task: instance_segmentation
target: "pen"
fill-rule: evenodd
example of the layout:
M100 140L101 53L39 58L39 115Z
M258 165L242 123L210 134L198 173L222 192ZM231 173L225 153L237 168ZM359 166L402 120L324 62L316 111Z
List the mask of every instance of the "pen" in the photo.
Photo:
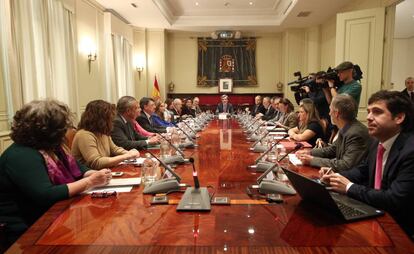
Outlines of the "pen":
M328 175L332 170L332 166L331 168L330 166L324 175Z
M329 167L327 171L325 173L320 179L322 182L322 178L326 175L327 175L332 171L332 167Z

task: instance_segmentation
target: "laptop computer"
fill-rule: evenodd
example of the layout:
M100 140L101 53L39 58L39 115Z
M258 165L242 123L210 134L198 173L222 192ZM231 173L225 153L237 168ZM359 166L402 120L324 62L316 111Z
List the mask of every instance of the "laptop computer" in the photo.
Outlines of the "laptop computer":
M333 211L347 221L351 221L383 215L384 212L359 201L338 193L329 191L326 189L325 185L307 177L301 175L295 172L285 168L282 168L291 183L303 200L315 203L328 209Z

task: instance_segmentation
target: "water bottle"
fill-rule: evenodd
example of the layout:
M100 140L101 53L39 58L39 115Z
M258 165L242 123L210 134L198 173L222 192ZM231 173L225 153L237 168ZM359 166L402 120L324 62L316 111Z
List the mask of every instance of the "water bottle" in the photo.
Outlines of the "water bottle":
M160 155L161 159L164 159L170 156L170 146L167 140L162 140L160 143Z
M142 166L141 177L142 183L144 186L155 181L157 176L157 171L158 165L157 161L154 161L149 153L146 153L145 155L146 159L144 161Z

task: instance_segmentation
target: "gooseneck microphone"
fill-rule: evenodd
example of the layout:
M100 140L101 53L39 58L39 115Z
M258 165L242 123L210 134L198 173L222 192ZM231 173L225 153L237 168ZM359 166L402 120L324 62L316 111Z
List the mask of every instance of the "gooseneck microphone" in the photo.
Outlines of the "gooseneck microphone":
M252 131L252 133L249 137L249 138L253 137L253 136L258 129L259 131L259 127L260 128L265 124L268 122L264 121L257 127L257 128Z
M270 134L271 130L275 129L277 126L274 126L272 129L268 130L266 134L264 135L254 143L251 147L252 148L253 148L266 137Z
M268 149L255 160L255 163L257 163L267 154L278 144L284 139L288 137L289 135L290 134L285 134L282 139L280 139L276 142L271 145Z
M196 131L192 129L189 125L190 124L187 124L185 120L181 121L189 128L189 130L195 134L196 134Z
M191 157L190 156L189 161L192 165L193 169L193 177L195 188L196 189L198 189L200 186L197 172L195 168L194 161L195 160Z
M188 134L180 127L179 126L177 123L176 127L183 132L183 133L191 142L195 142L195 140ZM184 122L183 120L182 122Z
M257 178L257 183L260 183L265 176L266 178L266 175L280 165L278 163L288 156L290 154L294 152L295 152L303 147L303 144L301 143L297 143L294 149L293 149L287 153L277 160L277 163L276 163L271 167L268 169L261 175Z
M247 128L246 126L246 130L247 130L256 123L259 119L260 118L256 118Z
M181 181L181 177L171 169L171 167L169 166L160 159L149 150L144 150L146 154L147 153L148 153L160 163L165 169L166 170L174 176L179 183Z
M159 135L162 139L168 142L174 149L175 150L184 158L185 158L185 157L184 153L169 140L162 135Z

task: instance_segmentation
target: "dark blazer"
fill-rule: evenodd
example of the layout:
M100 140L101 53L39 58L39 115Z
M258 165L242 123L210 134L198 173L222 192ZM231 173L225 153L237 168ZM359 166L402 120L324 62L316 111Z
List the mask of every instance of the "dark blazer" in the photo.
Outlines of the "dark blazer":
M353 198L360 200L377 208L385 210L390 213L405 231L411 236L414 234L414 220L413 218L414 210L414 137L411 133L400 133L390 150L383 172L383 176L381 184L381 190L374 190L376 159L377 147L379 142L377 140L371 145L368 155L364 161L349 171L345 171L340 173L354 183L348 190L347 195Z
M223 104L221 103L219 103L216 110L216 113L231 113L231 114L234 113L234 109L232 104L228 103L227 105L227 109L226 112L223 111Z
M144 111L142 111L140 116L137 117L137 122L146 130L150 132L157 133L165 133L167 128L156 124L154 121L150 121Z
M180 113L174 108L171 110L172 114L171 122L176 123L180 121L181 121L181 113Z
M414 102L414 97L412 98L411 99L407 90L407 88L405 88L402 92L401 90L401 94L409 99L413 102Z
M262 120L266 120L267 121L273 119L275 116L276 110L275 112L274 108L270 105L268 109L265 109L265 112L263 116L262 115Z
M116 145L128 150L133 149L141 149L147 147L147 137L142 136L137 133L130 122L125 123L119 114L115 118L113 122L113 127L111 135L113 141Z
M259 113L262 113L264 116L265 112L265 109L263 105L262 104L256 105L256 103L253 107L251 114L253 116L254 116Z
M186 107L188 106L183 106L182 113L182 115L190 115L194 117L196 116L196 111L193 109Z
M355 120L339 131L337 140L325 148L315 148L311 150L311 155L315 157L311 160L310 165L316 167L320 167L324 166L328 167L332 167L334 171L339 172L346 170L348 170L357 165L366 157L371 139L368 133L367 127L360 122Z

